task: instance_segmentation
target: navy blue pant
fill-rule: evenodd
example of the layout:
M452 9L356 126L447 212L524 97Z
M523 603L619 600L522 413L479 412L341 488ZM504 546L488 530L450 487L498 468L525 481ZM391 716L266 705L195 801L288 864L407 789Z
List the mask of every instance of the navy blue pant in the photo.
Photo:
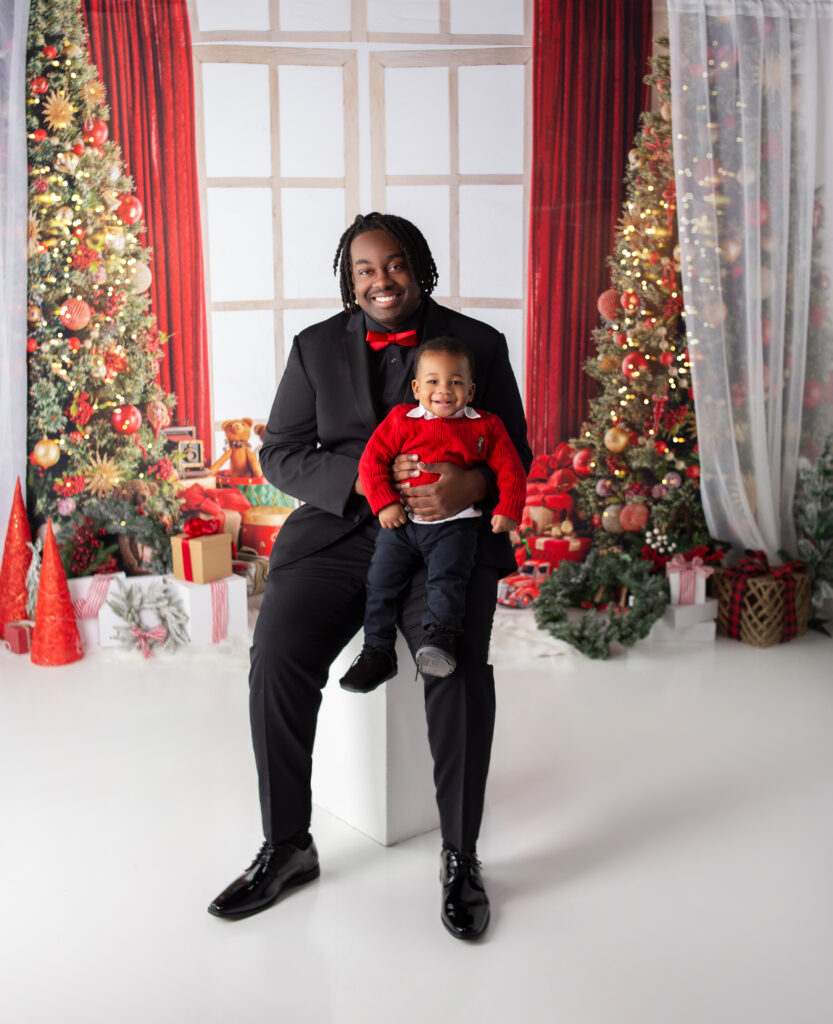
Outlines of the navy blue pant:
M394 647L402 597L416 570L424 564L426 568L426 608L422 621L424 627L439 624L461 629L466 609L466 593L475 558L478 518L472 517L435 524L418 524L408 520L403 526L393 529L380 529L368 575L364 625L365 645L389 649Z

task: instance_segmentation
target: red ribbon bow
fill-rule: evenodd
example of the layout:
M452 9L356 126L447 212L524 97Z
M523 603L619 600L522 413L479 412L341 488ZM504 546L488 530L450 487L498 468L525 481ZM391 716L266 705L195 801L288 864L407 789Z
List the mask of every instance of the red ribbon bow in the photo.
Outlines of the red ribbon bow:
M366 340L374 351L378 351L393 343L399 345L406 347L417 346L417 332L414 330L397 333L387 333L372 331L367 331Z
M191 512L200 512L212 515L222 514L222 507L200 484L193 484L181 492L180 499L183 504L183 508Z
M168 633L166 627L161 622L150 630L145 631L140 628L135 626L131 627L131 634L138 639L144 658L148 659L155 656L150 646L150 642L163 643L167 637Z
M196 538L198 537L222 533L222 525L219 519L203 520L195 517L187 520L184 524L183 530L188 538Z

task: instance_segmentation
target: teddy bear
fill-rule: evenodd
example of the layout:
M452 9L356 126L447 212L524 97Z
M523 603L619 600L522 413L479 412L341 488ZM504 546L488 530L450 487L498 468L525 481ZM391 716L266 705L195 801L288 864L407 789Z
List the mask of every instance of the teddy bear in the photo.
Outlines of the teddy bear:
M246 417L241 419L225 421L221 426L227 438L226 449L210 468L209 472L214 475L228 460L230 464L230 476L235 477L261 477L262 472L258 456L250 446L249 441L252 431L262 440L266 429L265 424L254 425L251 418Z
M130 575L140 575L149 573L149 564L152 553L146 545L141 545L132 537L125 534L118 534L119 551L123 569ZM131 479L114 488L111 496L120 501L127 501L136 506L140 514L144 514L143 506L149 498L158 493L158 485L154 482L141 479Z

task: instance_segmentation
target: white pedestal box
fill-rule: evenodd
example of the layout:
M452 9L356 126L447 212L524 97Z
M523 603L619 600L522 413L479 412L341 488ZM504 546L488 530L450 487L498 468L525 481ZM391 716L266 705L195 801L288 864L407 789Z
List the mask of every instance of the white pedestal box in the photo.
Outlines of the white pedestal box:
M662 617L655 623L646 639L650 642L663 643L694 643L713 642L716 634L716 619L718 608L718 600L706 597L702 603L688 605L670 604L666 608Z
M127 580L124 571L110 574L91 575L75 578L68 578L67 582L70 595L74 608L76 602L87 602L94 584L101 587L105 580L109 582L108 593L111 587L115 586L117 581L122 583ZM100 636L99 613L91 616L87 615L80 616L76 608L76 620L82 644L86 648L100 644Z
M433 763L428 745L422 677L415 678L416 669L404 639L398 634L396 651L399 665L398 675L369 694L358 694L341 690L338 682L362 648L362 632L358 633L333 664L320 710L314 751L312 785L314 803L384 845L391 845L439 827L433 780Z

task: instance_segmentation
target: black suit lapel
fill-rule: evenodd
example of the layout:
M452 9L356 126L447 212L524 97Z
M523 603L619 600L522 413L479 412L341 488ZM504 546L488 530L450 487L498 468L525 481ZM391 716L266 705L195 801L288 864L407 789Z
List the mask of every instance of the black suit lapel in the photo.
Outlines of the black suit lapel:
M424 300L425 307L423 335L420 341L425 341L442 336L446 333L448 320L447 315L448 309L439 305L429 297Z
M363 312L359 311L353 313L349 318L343 338L343 346L355 399L361 418L372 432L378 424L371 393L368 354Z

